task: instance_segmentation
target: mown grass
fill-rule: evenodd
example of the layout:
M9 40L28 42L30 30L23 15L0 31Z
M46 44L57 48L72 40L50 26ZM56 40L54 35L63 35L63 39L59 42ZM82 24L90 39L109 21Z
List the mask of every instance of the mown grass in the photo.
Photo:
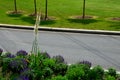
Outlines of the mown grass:
M42 26L56 27L63 28L71 28L88 29L92 29L109 30L120 30L120 21L117 21L109 20L113 17L120 17L120 0L86 0L86 15L94 16L97 18L83 20L79 19L72 19L71 16L77 16L75 15L81 16L82 14L82 6L83 0L56 0L48 0L48 16L51 16L56 18L55 20L43 21L41 23ZM34 8L33 1L35 0L23 0L25 1L17 0L18 11L19 10L23 11L22 15L8 15L7 12L9 11L13 11L14 9L13 1L9 0L0 0L0 10L1 8L0 15L0 23L10 24L25 25L34 25L35 21L36 20L32 17L28 16L34 12ZM44 7L45 0L41 0L37 1L37 6L40 7L41 10L44 15L45 11L45 5Z

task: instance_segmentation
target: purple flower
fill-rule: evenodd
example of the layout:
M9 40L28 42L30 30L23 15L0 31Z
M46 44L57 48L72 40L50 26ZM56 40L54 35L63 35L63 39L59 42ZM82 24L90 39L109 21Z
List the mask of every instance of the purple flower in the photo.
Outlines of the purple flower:
M20 76L20 79L25 80L29 80L29 77L25 76Z
M14 80L30 80L29 77L25 76L20 76L16 79Z
M5 57L11 58L15 58L15 55L12 54L8 52L8 53L5 54Z
M27 79L32 78L33 74L33 73L30 68L27 68L22 71L21 72L20 76L24 78L29 78Z
M0 48L0 57L1 55L3 51L4 50Z
M18 56L26 56L28 53L24 50L20 50L15 54Z
M11 60L9 64L10 67L13 72L18 72L18 73L27 68L28 66L28 64L26 60L22 58L18 58Z
M65 63L65 61L63 57L64 56L58 55L57 56L53 56L53 59L57 60L56 61L56 63Z
M46 52L41 52L42 56L45 58L50 58L50 55Z
M88 67L91 67L92 65L92 63L88 61L84 61L84 60L78 63L88 65Z

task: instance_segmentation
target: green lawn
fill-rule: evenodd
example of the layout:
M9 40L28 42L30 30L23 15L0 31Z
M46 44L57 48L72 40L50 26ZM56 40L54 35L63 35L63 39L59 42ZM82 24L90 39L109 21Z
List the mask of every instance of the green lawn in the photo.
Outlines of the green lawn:
M86 0L86 15L89 15L97 17L98 18L92 19L81 20L79 19L72 19L70 18L71 16L82 15L82 6L83 0L48 0L48 15L56 18L56 20L46 21L42 21L41 24L43 26L55 27L64 28L73 28L88 29L92 29L109 30L119 30L120 32L120 21L115 21L109 20L113 17L120 17L120 0ZM0 23L9 24L26 25L34 25L35 22L34 18L27 16L30 14L34 12L34 8L33 1L35 0L23 0L25 1L17 0L18 11L19 10L23 11L23 14L21 15L8 15L7 12L10 11L14 10L13 0L0 0ZM39 6L40 7L43 14L44 14L44 4L45 0L40 0L38 1L37 2L37 6Z

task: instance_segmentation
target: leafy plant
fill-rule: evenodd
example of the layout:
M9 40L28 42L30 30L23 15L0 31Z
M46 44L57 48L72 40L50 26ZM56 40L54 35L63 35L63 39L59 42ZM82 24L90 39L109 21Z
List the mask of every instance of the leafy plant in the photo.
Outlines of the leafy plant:
M88 61L83 61L85 60L81 61L80 60L79 64L85 64L86 65L90 68L92 65L92 63Z
M67 76L59 76L61 75L54 77L53 76L51 80L69 80L65 77Z
M49 58L50 60L50 55L46 52L41 52L42 57L45 59L45 58Z
M20 50L15 54L18 56L25 56L29 54L24 50Z
M55 65L56 64L54 59L44 59L43 62L43 67L48 67L53 68Z
M66 74L68 67L68 65L63 63L58 63L60 64L56 64L53 69L55 75L60 75L64 76Z
M11 54L10 52L6 52L3 56L5 58L15 58L15 55Z
M92 64L88 61L82 61L76 64L69 65L65 64L64 59L63 57L59 55L60 56L55 56L54 58L50 58L49 54L45 52L46 53L38 53L37 55L33 54L29 54L25 51L20 50L20 51L17 52L16 56L8 52L0 56L1 65L0 68L0 73L3 73L1 74L0 75L0 80L2 79L3 80L119 80L120 75L117 74L115 69L111 68L108 69L108 72L104 72L103 68L100 66L92 67L94 68L90 69L91 65ZM3 54L2 50L1 51Z
M112 68L110 68L108 69L108 73L111 77L112 76L116 77L116 70Z
M47 78L51 78L53 74L53 70L51 68L47 67L45 67L42 71L43 75L45 79Z
M103 80L104 72L105 71L101 68L103 67L100 67L99 65L95 67L91 70L90 71L88 75L88 79L93 80Z
M28 64L26 60L22 58L15 58L11 60L10 59L9 66L10 70L14 73L19 73L25 69L28 68Z
M53 59L55 59L56 63L65 63L65 62L64 58L60 55L56 55L58 56L53 56Z
M4 50L0 48L0 57L1 55L3 51Z
M27 77L27 80L33 80L33 74L34 74L32 70L33 69L27 68L23 70L18 78L19 79L20 78L21 79L22 77L22 80L26 79L24 80L26 80Z
M34 55L34 54L29 55L28 59L30 63L29 63L29 68L31 68L32 70L31 69L32 77L33 79L35 79L35 80L44 80L45 78L50 77L52 75L52 71L50 67L52 67L53 65L51 64L52 62L55 63L53 60L50 60L50 59L44 59L43 56L40 53L38 55ZM51 63L50 63L51 62Z
M10 64L11 58L3 58L2 65L2 72L3 76L9 73L10 73L9 62Z
M69 80L82 80L82 79L85 75L85 73L82 67L78 64L74 65L72 65L69 67L67 72L66 75L68 79Z
M105 80L116 80L115 77L108 75L110 76L107 76Z

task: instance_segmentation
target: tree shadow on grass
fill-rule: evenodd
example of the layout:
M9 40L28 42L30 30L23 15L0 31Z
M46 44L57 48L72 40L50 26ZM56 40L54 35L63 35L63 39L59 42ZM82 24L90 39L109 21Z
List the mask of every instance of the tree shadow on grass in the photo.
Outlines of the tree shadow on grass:
M33 17L28 16L24 17L21 17L21 21L22 20L31 24L35 24L35 18Z
M36 19L34 18L36 17L27 16L25 17L21 17L21 21L22 20L31 24L35 24ZM39 23L42 25L46 25L53 24L56 22L53 20L45 20L47 21L43 20Z
M9 17L21 17L23 12L21 11L16 12L14 11L8 11L7 14Z
M54 20L42 20L40 24L43 25L50 25L56 23L56 21Z
M67 19L69 22L73 23L77 23L88 24L98 22L100 20L90 19Z
M10 17L21 17L23 15L21 14L6 14Z

